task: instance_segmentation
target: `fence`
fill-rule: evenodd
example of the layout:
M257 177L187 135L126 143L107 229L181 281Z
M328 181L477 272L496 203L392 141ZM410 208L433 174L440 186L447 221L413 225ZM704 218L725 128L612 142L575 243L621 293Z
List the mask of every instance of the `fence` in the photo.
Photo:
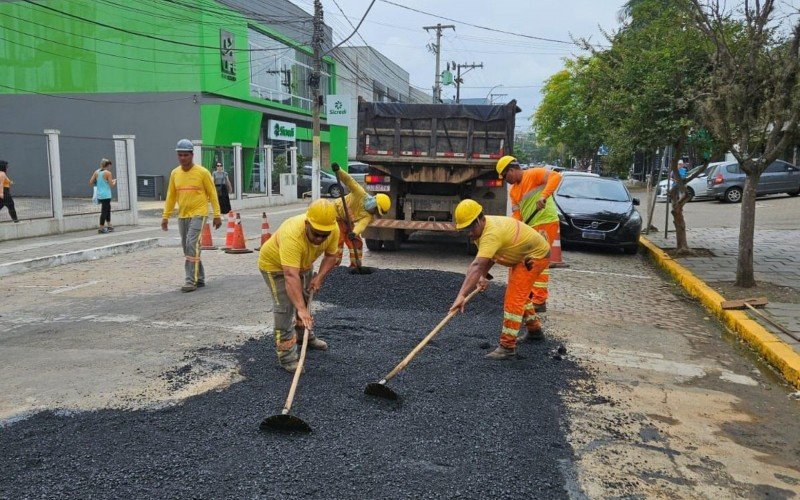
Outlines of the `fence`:
M115 225L137 224L136 179L134 136L116 135L110 138L69 136L62 136L58 130L45 130L43 134L0 132L0 158L9 162L8 174L13 181L11 191L21 224L8 224L10 218L5 210L0 211L0 240L42 235L96 227L101 206L92 204L92 189L88 181L104 157L112 162L112 175L117 181L113 190L112 210L116 211Z
M7 175L13 183L10 187L10 193L14 201L17 217L22 220L50 218L54 216L50 181L51 177L48 150L47 136L43 134L35 134L0 132L0 159L8 162ZM0 211L0 223L9 222L13 219L6 208Z

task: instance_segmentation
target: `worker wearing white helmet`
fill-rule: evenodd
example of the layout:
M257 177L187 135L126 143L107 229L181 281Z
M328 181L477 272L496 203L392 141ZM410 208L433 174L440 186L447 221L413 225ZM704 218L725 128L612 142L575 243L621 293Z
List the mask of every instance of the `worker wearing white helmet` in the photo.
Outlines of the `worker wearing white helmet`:
M340 237L338 245L338 265L341 261L343 256L343 246L347 245L350 257L350 267L355 268L360 264L363 254L363 243L361 235L375 217L384 215L391 209L391 200L387 195L380 193L374 196L369 195L361 185L356 181L336 163L332 163L332 169L337 178L341 180L349 192L345 197L348 213L345 215L344 206L341 199L334 200L337 212L337 220L340 230ZM348 226L348 214L352 228Z

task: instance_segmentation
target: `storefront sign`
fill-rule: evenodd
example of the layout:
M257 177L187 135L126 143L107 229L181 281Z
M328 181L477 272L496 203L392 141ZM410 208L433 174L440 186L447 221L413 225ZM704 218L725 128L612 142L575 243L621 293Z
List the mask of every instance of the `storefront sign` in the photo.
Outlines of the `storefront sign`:
M278 140L296 142L296 124L290 122L286 122L275 120L268 120L268 138L272 140Z
M235 39L233 34L227 31L220 29L220 46L221 68L221 73L223 78L233 81L236 81L236 64L234 47L235 49Z
M346 126L350 125L349 121L351 116L350 109L351 100L349 96L341 94L335 95L327 95L326 104L327 124Z

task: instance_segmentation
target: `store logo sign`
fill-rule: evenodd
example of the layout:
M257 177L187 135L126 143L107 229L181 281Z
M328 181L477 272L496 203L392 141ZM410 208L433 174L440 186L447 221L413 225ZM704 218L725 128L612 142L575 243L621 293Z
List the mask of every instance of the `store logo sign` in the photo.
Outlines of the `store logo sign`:
M236 72L235 47L235 38L233 34L227 31L220 29L220 46L221 68L221 76L227 80L236 81Z
M326 101L326 112L328 125L337 125L348 126L350 117L350 98L345 95L328 95Z
M268 120L268 135L269 139L296 142L296 124L290 122L286 122L275 120Z

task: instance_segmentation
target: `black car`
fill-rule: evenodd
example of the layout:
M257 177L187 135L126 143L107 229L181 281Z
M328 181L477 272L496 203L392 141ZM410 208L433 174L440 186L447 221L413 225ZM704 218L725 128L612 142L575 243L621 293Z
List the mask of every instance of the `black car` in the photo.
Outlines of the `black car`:
M638 242L642 226L642 218L634 206L639 205L639 199L631 197L622 182L616 179L602 178L592 174L565 174L554 196L558 208L560 223L561 244L577 243L596 246L621 248L625 253L634 254L638 248Z

